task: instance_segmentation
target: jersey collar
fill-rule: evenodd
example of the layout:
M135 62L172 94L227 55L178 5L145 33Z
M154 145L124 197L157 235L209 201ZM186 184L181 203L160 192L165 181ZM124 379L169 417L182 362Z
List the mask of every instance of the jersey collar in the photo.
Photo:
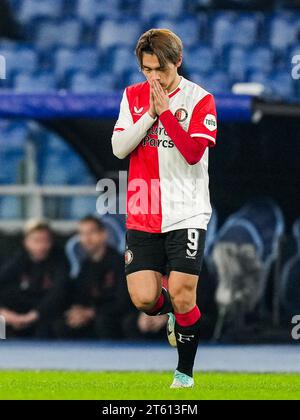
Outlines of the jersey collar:
M176 89L173 90L173 91L168 94L169 98L171 98L177 94L175 93L178 93L181 89L183 85L184 81L184 77L182 76L181 75L181 80L179 84Z

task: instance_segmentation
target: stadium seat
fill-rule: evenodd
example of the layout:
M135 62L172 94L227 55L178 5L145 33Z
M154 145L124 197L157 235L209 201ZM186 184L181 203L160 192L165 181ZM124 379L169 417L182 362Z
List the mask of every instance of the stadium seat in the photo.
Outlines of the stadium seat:
M94 214L96 210L96 203L97 197L95 196L91 196L93 197L75 197L71 199L70 200L70 207L69 218L72 220L78 220L90 214Z
M55 52L54 59L54 69L56 76L60 79L65 76L67 72L74 71L92 72L96 71L99 61L99 56L98 52L94 49L86 47L88 48L82 48L77 51L64 48L59 49Z
M61 22L58 29L58 36L59 36L57 44L62 47L71 48L76 48L80 47L82 40L82 33L83 29L82 24L78 19L74 18L70 18L62 21Z
M58 41L63 38L61 35L57 21L48 19L49 20L44 20L40 21L36 25L34 29L33 40L36 46L40 50L50 50L57 46Z
M234 32L232 42L236 45L243 47L248 47L254 45L257 39L258 31L258 19L256 15L248 15L244 16L242 15L234 24Z
M136 71L138 65L137 58L134 54L134 52L125 47L120 47L122 48L118 48L114 49L107 60L108 60L110 64L110 68L112 71L116 76L121 75L125 72L132 71Z
M294 43L297 41L297 35L298 27L294 20L294 16L291 14L286 15L280 15L274 16L270 23L269 36L269 42L272 48L284 51Z
M140 23L135 20L106 20L101 24L98 32L96 44L97 44L98 48L105 50L109 48L115 47L126 46L132 48L135 44L141 33L142 28Z
M290 73L290 70L284 70L280 71L276 71L270 75L270 86L275 96L281 98L287 98L289 99L294 96L294 91L293 80Z
M120 0L77 0L75 7L75 14L86 24L90 25L94 25L96 20L100 18L105 18L114 19L120 17Z
M153 18L156 17L181 18L180 17L183 13L183 8L184 4L183 0L172 0L172 3L166 1L156 0L142 0L141 5L141 16L144 21L148 21Z
M234 38L235 34L235 28L234 24L236 15L231 12L225 12L214 15L210 24L212 27L212 44L214 48L218 51L222 50L226 46L230 44Z
M164 19L159 19L154 21L154 27L161 28L167 28L171 30L177 34L183 41L184 47L191 47L196 46L199 41L200 37L201 27L200 22L196 17L191 16L187 17L182 17L176 20Z
M224 93L230 91L230 82L228 76L225 72L221 71L217 71L213 73L205 80L207 81L207 85L206 89L207 89L212 93L214 94L219 93Z
M299 254L300 254L300 219L299 219L295 221L293 227L293 235L296 240Z
M285 265L282 272L281 286L280 295L281 299L281 303L289 320L296 314L299 314L300 300L300 253L289 260Z
M247 69L251 71L259 72L268 73L273 69L274 61L274 56L273 52L269 46L256 46L258 47L251 48L247 57Z
M8 197L0 197L0 219L9 220L15 220L19 219L19 221L22 217L22 214L21 199L16 197L10 196L6 196Z
M206 73L210 72L215 68L216 64L216 58L213 49L208 45L201 45L194 48L190 48L185 51L184 56L184 64L189 72L195 72Z
M57 82L55 77L53 73L41 72L42 73L31 74L33 75L23 74L19 74L15 77L14 82L14 87L16 92L37 93L41 93L53 91L57 91Z
M283 215L281 210L272 199L265 198L252 200L233 216L233 220L241 218L249 221L257 231L261 239L263 246L263 261L267 262L271 257L271 259L275 257L277 252L278 240L284 234L285 225Z
M70 80L69 87L73 93L91 93L110 92L114 90L114 85L116 81L114 75L111 73L101 73L95 76L87 74L82 72L78 72L73 75Z
M0 152L3 153L12 152L20 154L25 153L25 148L26 140L28 136L28 132L29 132L27 124L22 122L16 122L9 120L1 120L0 129Z
M37 17L57 18L62 15L63 7L63 0L42 0L44 1L36 0L23 0L17 12L18 19L24 23L28 23L31 20Z
M33 47L21 46L16 46L8 49L0 49L0 54L5 57L6 61L6 66L7 78L13 77L14 73L19 71L31 73L38 69L38 63L39 59L38 54Z
M246 75L247 67L246 67L248 63L247 63L249 52L244 48L235 46L231 48L228 54L228 72L232 80L241 82L244 81Z
M0 174L0 184L5 185L19 184L21 179L21 165L25 158L25 154L22 152L5 152L7 153L2 152L0 158L0 165L1 169Z

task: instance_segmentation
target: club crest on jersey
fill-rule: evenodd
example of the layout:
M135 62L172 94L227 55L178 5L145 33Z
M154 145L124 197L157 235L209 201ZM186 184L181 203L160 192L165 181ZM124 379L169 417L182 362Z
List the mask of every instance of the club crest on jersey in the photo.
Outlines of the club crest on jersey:
M180 109L177 109L174 115L175 115L175 117L180 123L185 121L187 119L188 115L188 114L187 110L183 108L178 108Z
M127 249L125 252L125 264L126 266L130 264L132 262L133 258L133 254L131 250Z
M205 118L204 119L204 126L210 131L215 131L217 128L217 123L215 115L211 114L207 114Z

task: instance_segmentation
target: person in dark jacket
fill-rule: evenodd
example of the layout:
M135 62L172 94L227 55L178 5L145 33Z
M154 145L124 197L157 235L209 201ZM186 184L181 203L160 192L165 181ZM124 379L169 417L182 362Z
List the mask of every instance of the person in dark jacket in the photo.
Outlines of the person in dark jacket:
M81 269L77 277L74 281L74 292L72 304L65 314L65 326L63 332L64 338L101 338L106 339L121 338L120 323L123 311L126 310L126 303L124 306L124 293L127 293L124 272L124 261L121 255L107 244L108 235L104 225L99 219L93 216L88 216L80 221L79 228L80 243L87 255L86 259L82 263Z
M53 233L50 227L46 222L38 221L32 221L26 226L23 247L21 251L0 268L0 315L4 316L8 330L8 335L17 336L33 336L41 338L50 338L53 333L52 328L56 318L62 314L65 297L65 289L68 277L68 267L64 254L54 247Z

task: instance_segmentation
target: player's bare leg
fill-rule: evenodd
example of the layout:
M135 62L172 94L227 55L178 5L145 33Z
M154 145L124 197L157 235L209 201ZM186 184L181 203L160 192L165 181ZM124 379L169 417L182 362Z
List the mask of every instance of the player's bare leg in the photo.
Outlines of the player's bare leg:
M168 292L162 287L162 274L151 270L141 270L128 275L127 278L128 290L132 301L136 308L152 316L168 313L172 309Z
M174 271L171 271L169 279L169 292L174 310L175 322L175 335L177 343L178 355L179 359L173 383L171 386L172 388L191 387L194 385L193 374L193 368L199 341L200 320L201 316L198 306L196 304L196 295L197 285L199 277L196 275L192 275Z

